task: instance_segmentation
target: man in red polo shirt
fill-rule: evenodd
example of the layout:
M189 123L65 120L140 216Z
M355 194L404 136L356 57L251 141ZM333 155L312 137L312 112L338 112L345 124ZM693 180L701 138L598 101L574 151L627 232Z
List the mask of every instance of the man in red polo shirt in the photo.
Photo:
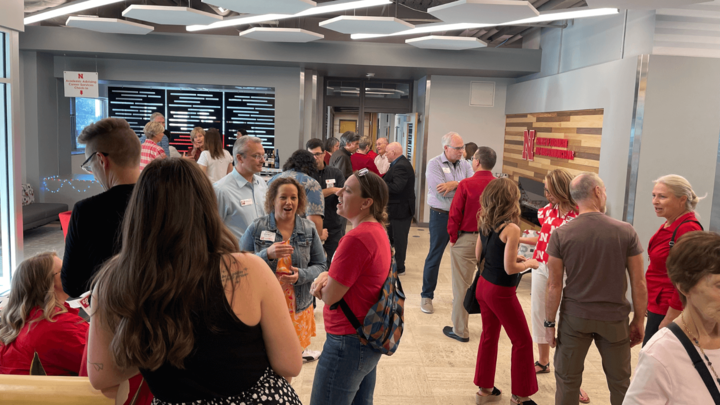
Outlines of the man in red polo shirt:
M371 149L371 140L367 137L362 137L359 142L357 152L352 154L351 159L352 168L353 172L366 168L372 172L380 176L379 170L378 169L374 162L374 158L368 157L368 153Z
M477 215L480 209L480 198L485 188L494 178L491 172L496 163L496 154L494 150L488 147L480 147L472 158L472 167L475 173L472 177L463 180L459 183L451 205L447 227L450 240L451 252L452 285L453 295L452 318L453 326L447 326L442 330L446 336L462 342L469 342L468 314L463 305L465 295L472 282L477 263L475 255L475 251L478 235L478 228Z

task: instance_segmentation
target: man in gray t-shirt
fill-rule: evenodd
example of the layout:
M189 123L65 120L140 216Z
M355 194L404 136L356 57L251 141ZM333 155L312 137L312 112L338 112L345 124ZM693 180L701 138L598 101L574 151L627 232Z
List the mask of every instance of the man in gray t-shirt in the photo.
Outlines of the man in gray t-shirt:
M547 249L549 275L545 314L556 314L562 300L558 330L556 342L554 319L545 318L546 333L551 346L555 347L556 405L577 404L585 358L590 345L594 341L602 358L613 405L621 405L630 382L630 348L644 340L644 319L647 306L647 292L643 269L643 251L636 233L630 224L605 216L607 198L603 181L595 173L582 173L573 180L570 187L571 195L579 207L579 216L554 232ZM631 306L626 297L628 273L630 278L634 315L631 323L628 318ZM563 272L567 275L566 285L563 291Z

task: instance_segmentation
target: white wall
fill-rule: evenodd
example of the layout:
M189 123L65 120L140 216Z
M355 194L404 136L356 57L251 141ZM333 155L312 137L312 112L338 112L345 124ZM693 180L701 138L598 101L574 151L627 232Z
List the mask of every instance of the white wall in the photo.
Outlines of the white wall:
M632 118L637 58L628 58L538 79L510 85L507 91L507 114L534 113L604 108L604 117L599 174L606 184L608 197L608 214L615 218L622 219L627 169L630 133Z
M513 80L472 77L432 76L431 80L428 141L427 146L427 162L442 153L441 137L448 132L457 132L462 136L464 143L474 142L480 146L487 146L492 148L497 152L498 160L495 166L498 172L502 166L502 153L504 141L506 93L508 84ZM495 92L494 107L470 107L470 88L473 81L495 82ZM429 217L429 207L426 202L424 216L426 222ZM423 192L427 196L427 183Z
M687 178L699 196L708 195L696 206L705 230L709 229L714 188L720 128L720 60L716 59L654 55L650 57L642 142L640 154L634 224L644 246L647 247L650 238L664 220L655 216L652 206L651 196L654 180L665 174L678 174Z

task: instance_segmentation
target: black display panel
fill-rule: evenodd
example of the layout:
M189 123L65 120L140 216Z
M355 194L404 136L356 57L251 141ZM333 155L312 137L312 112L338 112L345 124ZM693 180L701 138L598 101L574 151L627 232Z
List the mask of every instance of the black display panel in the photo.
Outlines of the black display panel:
M124 118L139 137L144 135L144 127L154 112L159 112L165 115L165 97L166 91L163 89L141 88L108 87L108 100L109 116L113 118Z
M275 148L275 98L274 94L261 93L245 93L225 92L225 111L226 145L231 148L236 139L237 130L241 130L246 135L260 137L263 141L264 149Z
M170 145L174 146L179 152L189 151L192 146L190 138L190 133L194 127L201 127L206 130L213 127L222 133L223 109L223 93L219 91L189 91L167 90L168 113L166 117L166 126L170 133ZM227 142L223 144L227 147Z

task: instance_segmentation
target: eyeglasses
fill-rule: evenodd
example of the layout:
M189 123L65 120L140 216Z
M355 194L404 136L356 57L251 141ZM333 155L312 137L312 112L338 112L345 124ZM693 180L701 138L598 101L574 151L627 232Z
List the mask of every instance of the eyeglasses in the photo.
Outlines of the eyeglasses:
M96 151L92 153L88 159L81 164L80 168L84 171L91 174L93 173L90 164L91 161L96 154L99 154L107 157L109 155L108 154Z
M319 152L318 153L314 153L312 154L316 157L319 157L325 154L324 152Z
M448 146L448 147L453 149L457 151L460 151L465 149L465 146L464 145L459 147Z
M251 158L252 158L258 161L263 160L264 160L264 155L262 154L254 154L252 155L247 156Z

